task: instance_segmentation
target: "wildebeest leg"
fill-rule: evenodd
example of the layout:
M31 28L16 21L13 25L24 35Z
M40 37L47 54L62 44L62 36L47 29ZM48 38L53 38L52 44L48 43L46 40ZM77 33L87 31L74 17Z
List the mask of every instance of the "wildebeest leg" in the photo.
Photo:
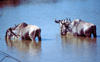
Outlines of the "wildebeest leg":
M35 41L36 33L36 31L34 31L30 33L29 36L32 41Z
M91 37L91 33L86 33L86 35L85 33L86 37Z
M76 33L72 34L75 36L80 36Z
M41 41L41 35L39 33L38 38L38 40Z
M15 41L15 36L13 34L13 38Z
M91 30L86 30L85 33L86 38L87 37L91 37Z
M92 31L94 32L92 32L94 37L97 37L96 30L96 26L95 25L91 27L94 29Z
M70 32L67 32L67 36L68 35L72 36L75 35Z
M85 36L87 37L91 37L92 31L91 27L89 28L85 31Z
M96 31L94 29L93 36L96 37L97 37Z
M41 41L41 29L38 29L37 32L38 40Z
M22 35L21 39L24 40L24 37Z

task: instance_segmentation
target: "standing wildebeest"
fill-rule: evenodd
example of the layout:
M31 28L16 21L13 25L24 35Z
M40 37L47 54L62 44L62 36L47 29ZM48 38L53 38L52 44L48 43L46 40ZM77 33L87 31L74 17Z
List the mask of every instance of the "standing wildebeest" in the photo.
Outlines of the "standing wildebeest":
M93 25L95 24L85 22L80 19L76 19L73 21L70 20L69 22L68 19L63 22L65 23L62 23L62 28L63 32L62 30L63 33L65 31L66 33L69 32L73 34L74 36L78 36L91 37L91 35L92 33L94 37L97 37L96 32L96 25ZM58 22L59 22L59 21L58 20ZM67 29L65 29L65 28L66 28Z
M41 41L41 34L40 36L41 32L41 29L38 27L34 25L29 25L25 23L22 23L18 25L13 28L9 28L6 32L6 36L4 37L11 38L13 36L17 37L21 37L22 40L30 40L35 41L36 36L38 36L39 41Z

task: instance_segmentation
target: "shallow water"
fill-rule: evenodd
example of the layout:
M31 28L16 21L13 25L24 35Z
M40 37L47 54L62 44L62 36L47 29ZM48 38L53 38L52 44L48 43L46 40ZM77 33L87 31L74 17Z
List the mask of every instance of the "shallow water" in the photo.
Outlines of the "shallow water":
M100 25L99 27L100 19L99 21L100 15L100 10L99 6L100 6L99 2L100 2L99 0L49 0L28 0L30 1L24 0L26 1L21 0L22 2L13 6L12 5L14 4L4 6L0 8L0 14L4 13L0 18L0 33L0 60L2 60L2 62L8 62L12 61L17 62L15 59L8 57L4 58L6 54L7 54L17 59L22 62L45 62L43 61L50 62L67 62L65 61L72 62L93 62L99 62L100 60L100 33L99 35L100 29L99 31ZM71 18L71 20L77 19L78 18L83 20L84 21L92 23L96 25L97 27L97 38L92 38L78 37L66 36L62 36L60 35L59 24L56 24L54 21L56 17L57 20L61 19L60 20L67 18L65 17ZM5 39L5 34L6 30L10 27L14 27L15 24L19 24L23 22L25 22L28 24L36 25L42 29L41 36L42 36L42 40L41 42L35 41L37 42L33 42L28 40L23 41L19 40L13 40ZM6 53L5 55L2 53Z

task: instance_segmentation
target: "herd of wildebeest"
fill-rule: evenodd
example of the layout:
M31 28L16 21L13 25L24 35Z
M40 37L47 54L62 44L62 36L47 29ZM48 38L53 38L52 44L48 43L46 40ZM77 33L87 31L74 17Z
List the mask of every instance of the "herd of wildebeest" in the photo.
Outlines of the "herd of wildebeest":
M71 22L70 18L67 18L63 20L56 20L55 18L55 23L58 23L60 26L60 31L61 35L75 36L90 37L91 37L91 35L92 33L94 37L97 37L96 30L96 25L94 25L94 24L83 21L80 19L76 19L72 21ZM9 39L11 39L11 37L19 39L20 38L23 40L30 40L35 41L35 38L38 37L38 40L41 41L41 29L38 27L34 25L28 25L28 24L23 22L23 23L16 25L14 26L16 27L10 27L6 32L6 33L5 37Z

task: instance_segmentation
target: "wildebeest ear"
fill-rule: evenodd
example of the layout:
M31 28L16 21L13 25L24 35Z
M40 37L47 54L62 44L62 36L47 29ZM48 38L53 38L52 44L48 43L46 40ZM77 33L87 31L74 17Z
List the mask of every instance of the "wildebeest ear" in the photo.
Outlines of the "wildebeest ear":
M68 20L68 18L66 17L67 22Z
M12 28L9 28L10 31L12 31Z

